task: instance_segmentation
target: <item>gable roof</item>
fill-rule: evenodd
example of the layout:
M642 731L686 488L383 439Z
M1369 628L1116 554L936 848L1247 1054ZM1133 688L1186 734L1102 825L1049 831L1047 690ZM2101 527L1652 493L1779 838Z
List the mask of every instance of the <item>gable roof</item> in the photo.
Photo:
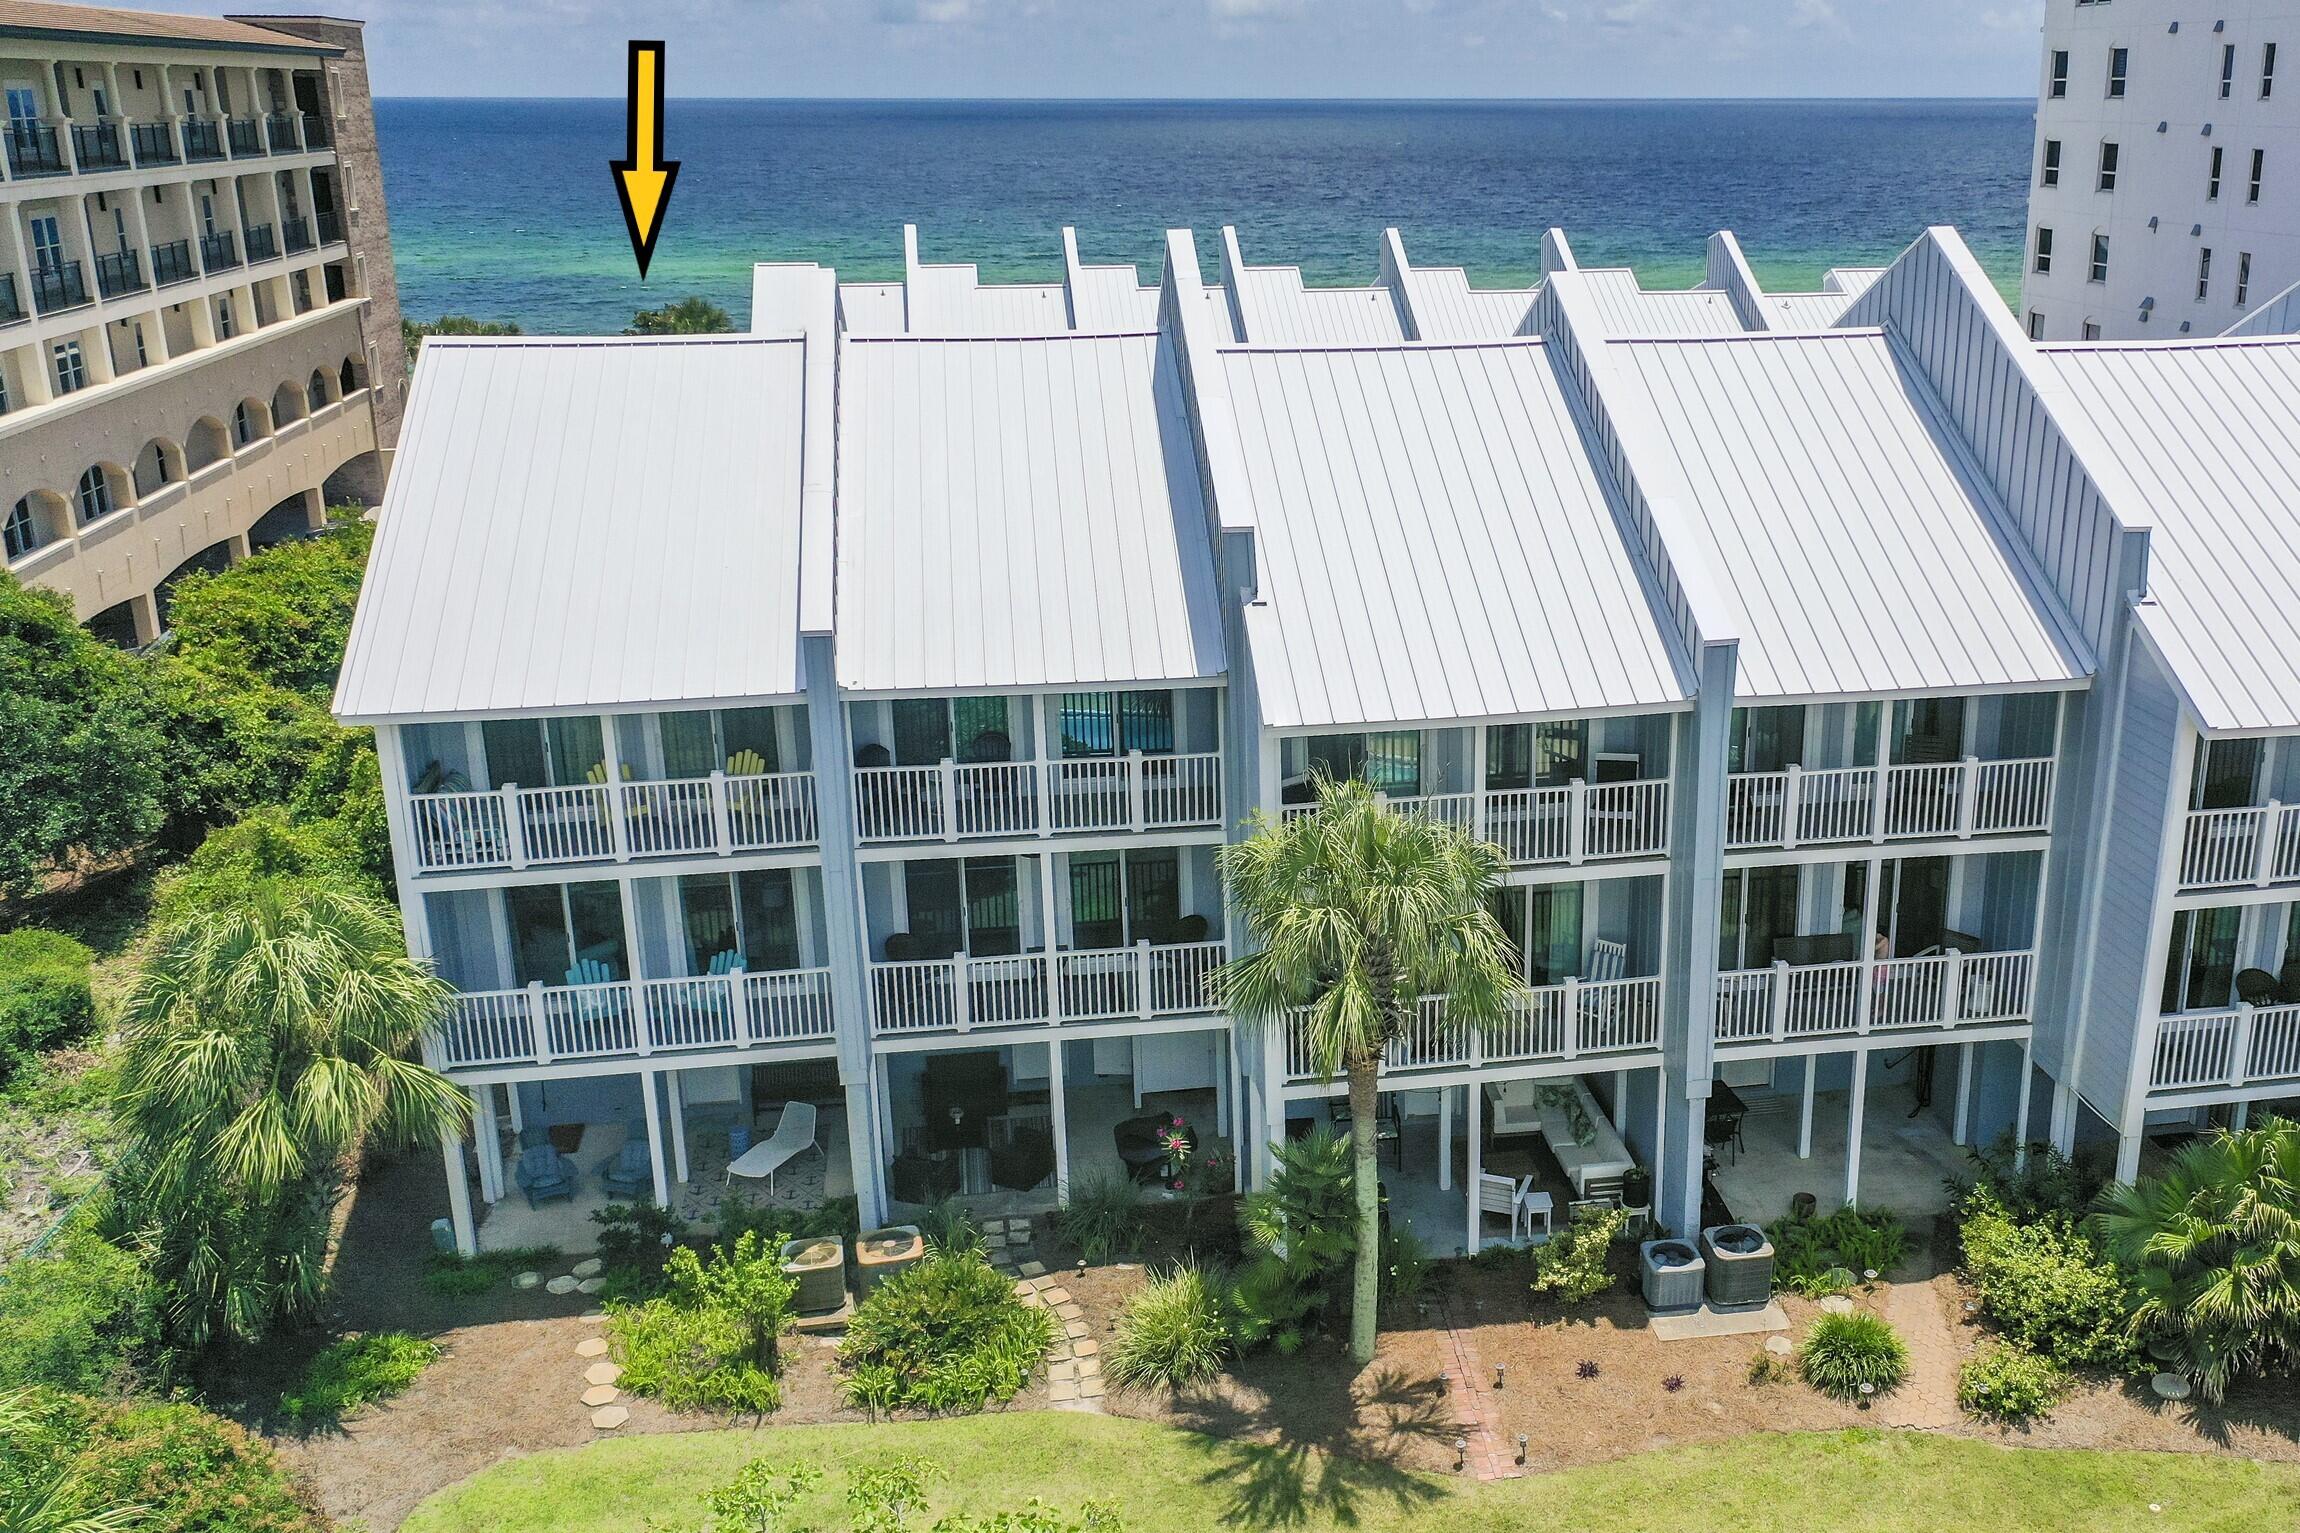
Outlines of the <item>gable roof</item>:
M333 56L341 56L343 49L242 20L76 5L42 3L38 0L0 0L0 37L10 36L114 42L124 41L171 46L213 46Z

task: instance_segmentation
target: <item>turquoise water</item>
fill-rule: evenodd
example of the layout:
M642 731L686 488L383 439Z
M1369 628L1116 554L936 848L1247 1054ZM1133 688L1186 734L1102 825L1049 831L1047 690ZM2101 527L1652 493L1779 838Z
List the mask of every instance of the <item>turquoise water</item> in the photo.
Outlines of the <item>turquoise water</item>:
M622 103L610 100L398 100L377 105L402 306L412 318L449 312L515 320L533 332L619 330L635 309L699 291L745 318L754 260L822 260L852 278L900 277L900 224L919 223L926 259L978 262L986 279L1058 279L1061 225L1075 224L1089 262L1133 261L1154 280L1167 226L1195 227L1209 268L1219 226L1236 224L1249 262L1300 264L1311 282L1369 281L1384 226L1397 225L1416 264L1460 264L1482 285L1531 281L1543 228L1564 225L1584 264L1633 264L1652 286L1698 281L1707 233L1732 227L1768 287L1813 286L1827 265L1883 263L1933 222L1957 225L2002 288L2016 288L2034 107L2027 101L1364 103L1127 103L671 101L664 150L683 165L648 283L638 282L605 162L623 152Z

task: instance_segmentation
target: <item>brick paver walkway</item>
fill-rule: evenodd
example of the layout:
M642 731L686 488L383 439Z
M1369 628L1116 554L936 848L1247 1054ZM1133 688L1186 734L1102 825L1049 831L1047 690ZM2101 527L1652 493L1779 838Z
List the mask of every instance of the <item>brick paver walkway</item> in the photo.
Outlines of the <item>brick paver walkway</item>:
M1524 1471L1515 1461L1515 1445L1502 1433L1499 1403L1491 1398L1491 1372L1483 1363L1472 1330L1457 1324L1450 1304L1440 1301L1439 1307L1447 1328L1451 1361L1448 1405L1453 1409L1459 1433L1467 1443L1467 1463L1480 1481L1522 1477Z
M1881 1313L1906 1343L1911 1357L1908 1376L1899 1388L1879 1402L1874 1413L1889 1425L1931 1429L1952 1426L1960 1420L1955 1391L1961 1351L1940 1295L1931 1282L1906 1282L1889 1285Z

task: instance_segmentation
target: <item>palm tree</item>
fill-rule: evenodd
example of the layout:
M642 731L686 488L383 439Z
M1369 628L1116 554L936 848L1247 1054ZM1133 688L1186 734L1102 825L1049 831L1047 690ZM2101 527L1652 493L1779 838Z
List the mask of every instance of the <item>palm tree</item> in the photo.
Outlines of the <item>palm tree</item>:
M178 1327L196 1348L226 1333L253 1339L275 1319L310 1307L320 1289L327 1216L354 1156L371 1137L405 1140L460 1128L467 1105L453 1084L414 1059L420 1039L445 1008L449 991L426 965L408 957L394 911L366 898L318 886L266 880L239 897L188 917L160 933L123 1004L124 1051L117 1102L129 1142L122 1160L127 1207L176 1293Z
M1258 950L1230 961L1213 975L1217 999L1236 1014L1274 1026L1297 1013L1309 1056L1325 1082L1346 1074L1351 1111L1357 1227L1351 1329L1352 1354L1361 1365L1373 1360L1380 1260L1376 1147L1377 1075L1385 1050L1428 996L1444 999L1437 1026L1461 1032L1500 1024L1518 987L1513 950L1488 904L1507 865L1501 851L1444 822L1391 810L1364 782L1320 779L1314 811L1274 823L1257 811L1251 838L1223 847L1218 860L1231 899Z
M2257 1126L2214 1135L2181 1148L2161 1175L2110 1188L2096 1219L2110 1255L2132 1275L2139 1297L2133 1323L2139 1335L2169 1338L2179 1350L2181 1366L2207 1400L2218 1402L2233 1377L2300 1368L2300 1125L2271 1117Z
M645 335L726 333L735 329L731 317L725 309L698 295L685 298L658 309L637 311L628 334Z

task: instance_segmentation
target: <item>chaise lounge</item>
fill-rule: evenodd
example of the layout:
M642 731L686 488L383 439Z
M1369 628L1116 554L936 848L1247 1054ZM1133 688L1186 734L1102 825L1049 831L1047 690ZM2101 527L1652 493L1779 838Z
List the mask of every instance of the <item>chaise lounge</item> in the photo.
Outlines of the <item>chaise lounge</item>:
M812 1102L792 1101L785 1106L772 1136L749 1150L729 1164L723 1181L731 1183L731 1178L738 1175L751 1179L766 1178L772 1195L776 1172L803 1151L811 1149L823 1154L816 1140L818 1112Z

